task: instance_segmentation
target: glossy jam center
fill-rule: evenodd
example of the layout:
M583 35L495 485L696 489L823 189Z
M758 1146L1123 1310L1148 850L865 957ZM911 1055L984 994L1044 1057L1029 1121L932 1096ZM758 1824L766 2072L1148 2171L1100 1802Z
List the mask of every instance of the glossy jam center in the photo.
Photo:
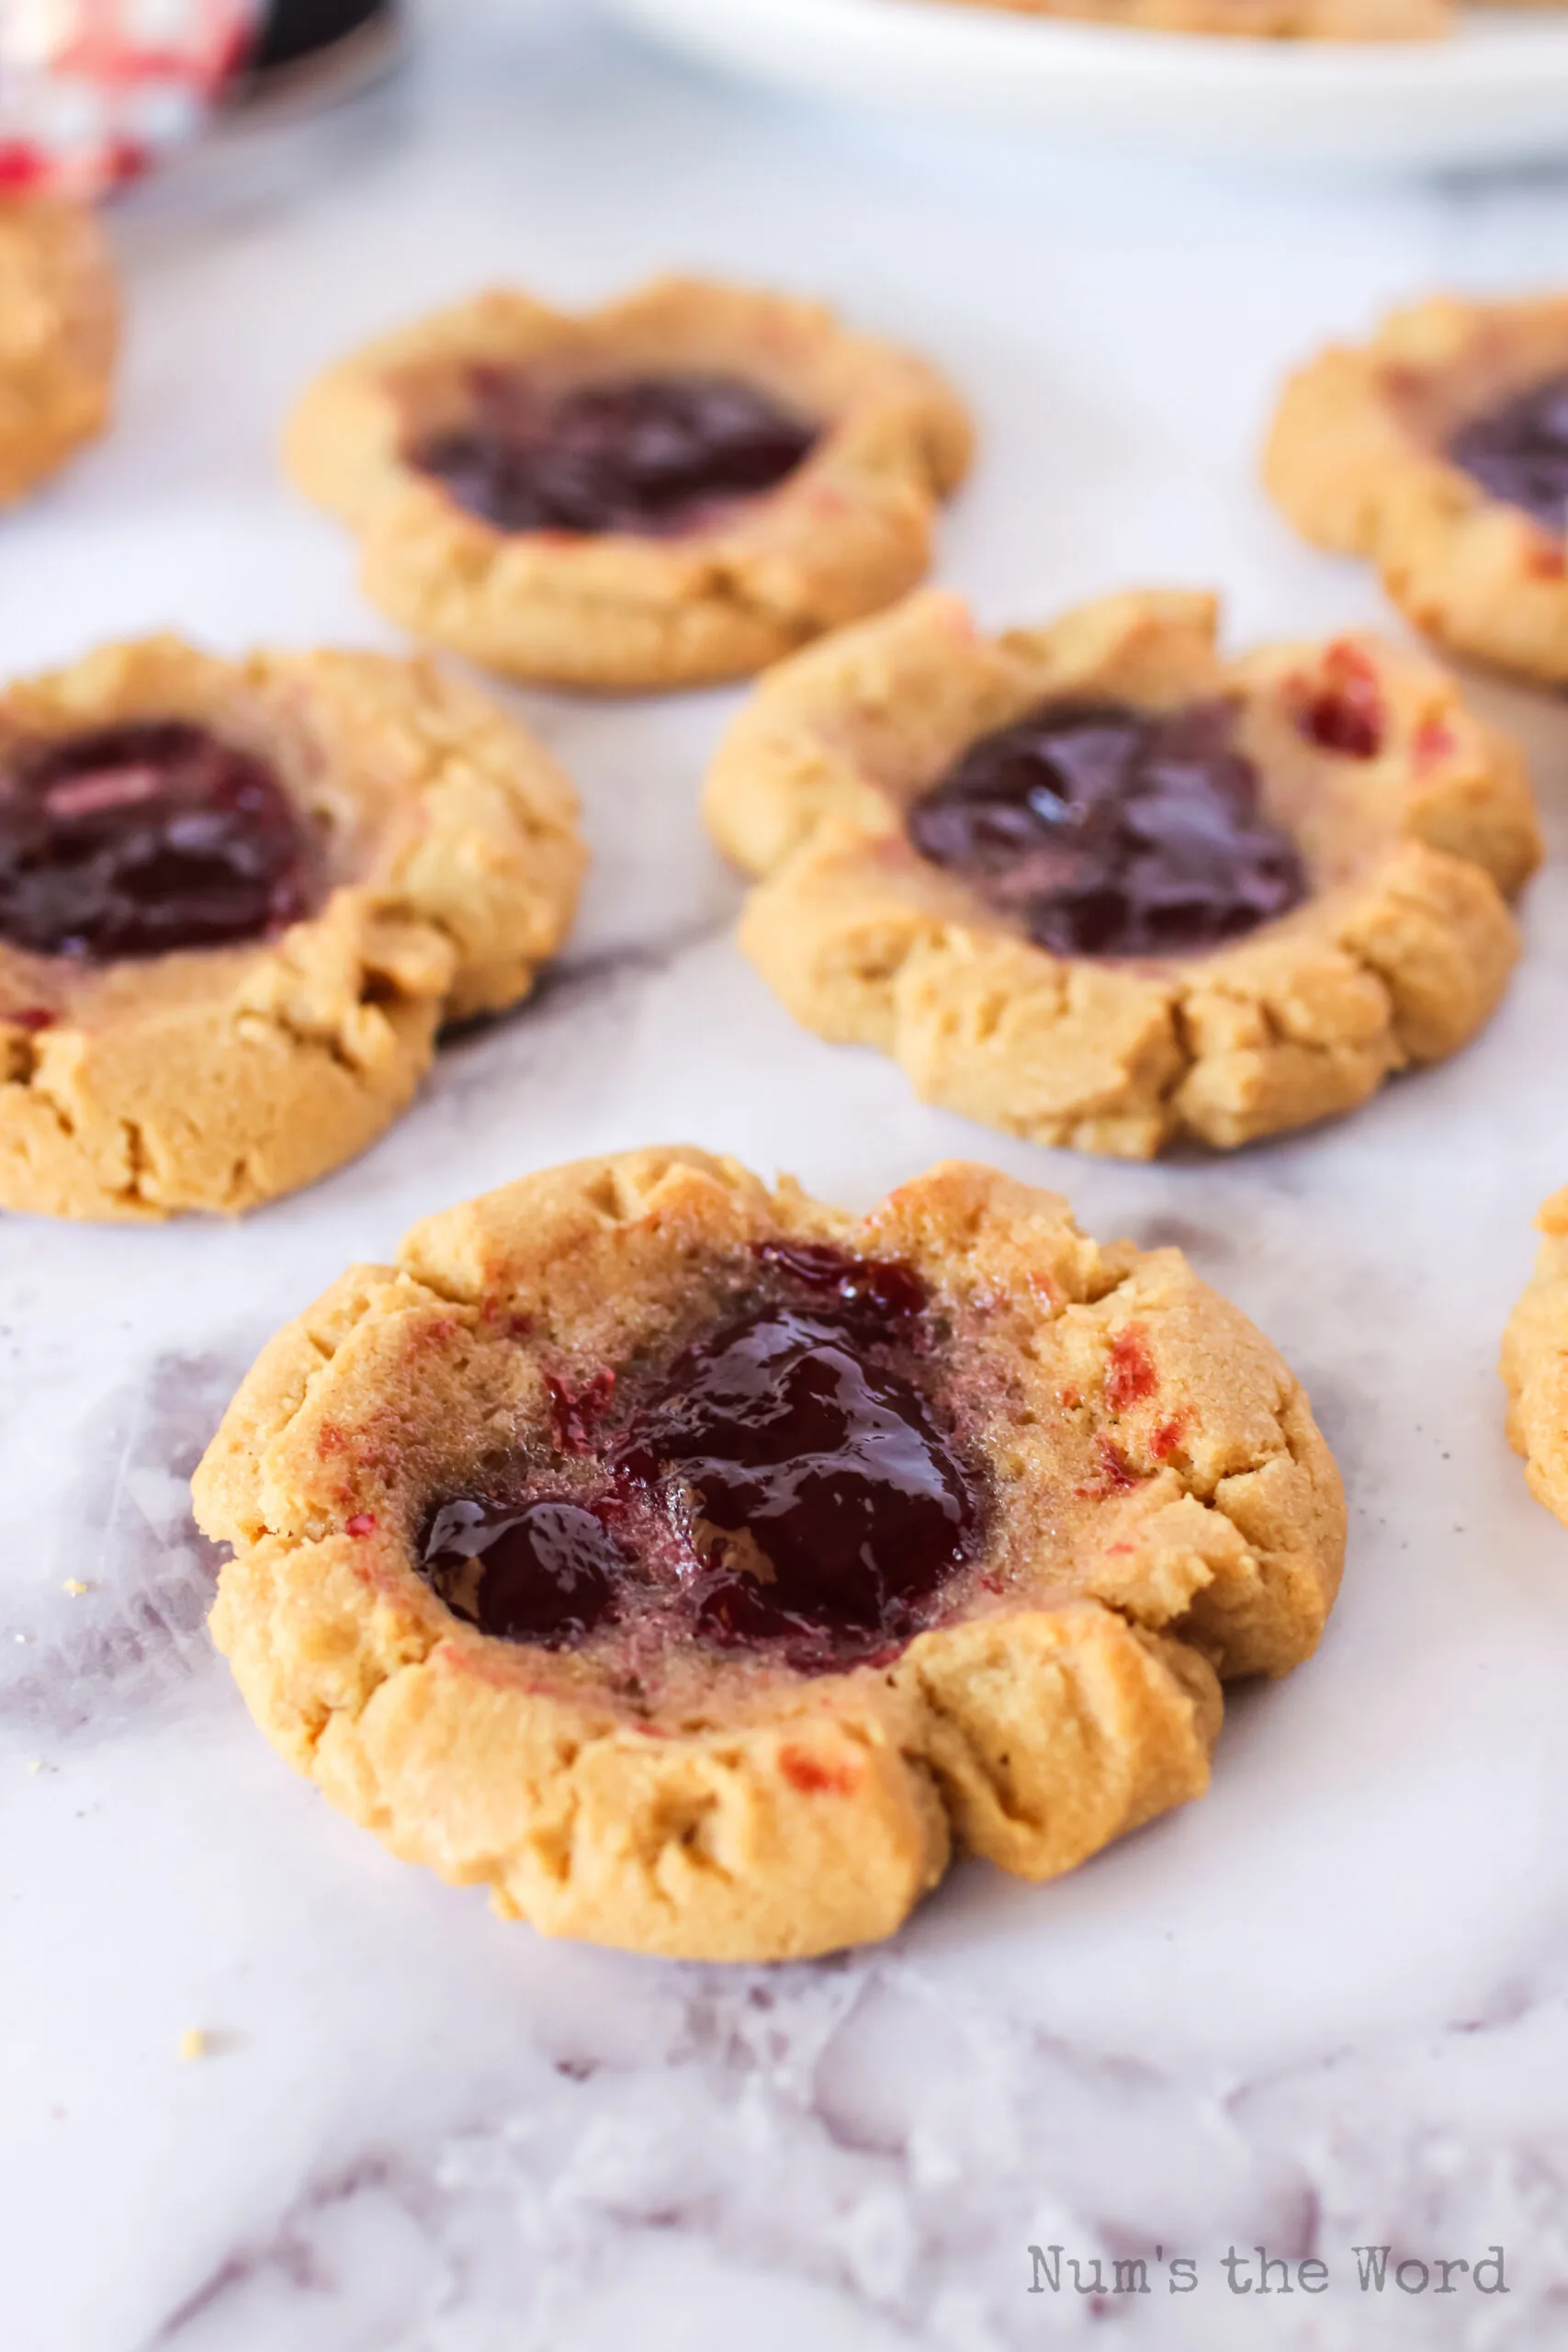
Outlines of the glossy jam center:
M908 831L922 855L963 876L1041 945L1059 955L1156 956L1201 949L1232 940L1290 910L1307 892L1307 876L1293 841L1261 812L1258 772L1234 744L1232 711L1219 701L1156 713L1107 701L1061 699L972 744L936 787L909 810Z
M422 1549L423 1563L434 1590L456 1614L499 1637L558 1647L581 1640L613 1615L627 1559L604 1523L588 1510L569 1501L550 1498L514 1506L481 1499L458 1499L441 1506L429 1524Z
M599 1430L574 1429L567 1452L579 1484L570 1498L447 1501L430 1517L420 1549L426 1574L447 1604L491 1634L561 1646L604 1626L772 1651L807 1672L895 1649L921 1627L944 1585L973 1553L981 1521L977 1490L944 1424L920 1283L905 1265L856 1260L816 1245L777 1245L761 1253L763 1295L715 1320L659 1371L593 1384L596 1398L627 1391Z
M656 534L678 529L714 505L773 489L800 464L817 439L815 430L744 380L712 375L649 376L587 383L548 398L523 373L487 367L471 371L468 420L414 444L408 454L414 467L440 480L459 506L504 531Z
M1463 424L1449 444L1450 458L1495 498L1520 508L1556 535L1568 530L1568 374L1556 376L1513 397Z
M23 949L96 962L242 942L274 931L308 910L309 848L301 819L265 763L195 725L168 721L140 723L21 748L0 765L0 936Z
M708 1638L729 1646L778 1637L852 1648L905 1637L918 1627L920 1607L964 1560L975 1514L967 1481L919 1387L897 1371L870 1363L857 1344L852 1317L778 1306L746 1315L694 1344L677 1363L661 1393L637 1416L615 1465L624 1477L684 1498L701 1565L694 1586L696 1624Z

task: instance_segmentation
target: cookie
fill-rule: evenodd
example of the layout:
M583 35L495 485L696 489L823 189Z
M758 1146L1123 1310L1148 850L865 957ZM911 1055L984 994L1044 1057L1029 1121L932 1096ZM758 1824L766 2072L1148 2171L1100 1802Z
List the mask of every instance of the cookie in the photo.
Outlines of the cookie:
M1442 38L1453 30L1453 13L1448 0L960 0L961 5L997 6L1017 13L1041 15L1156 31L1328 41L1382 41Z
M831 1041L875 1046L899 1061L924 1099L1038 1142L1141 1159L1184 1135L1224 1149L1354 1108L1397 1069L1440 1059L1470 1038L1497 1005L1517 950L1506 901L1540 857L1531 795L1517 752L1468 713L1450 678L1425 661L1365 636L1274 647L1229 662L1215 650L1215 600L1176 591L1111 595L1043 626L987 640L951 594L928 593L780 666L761 683L723 741L706 783L706 819L721 848L761 880L742 913L740 944L795 1019Z
M108 418L118 333L118 296L108 250L90 209L45 198L0 197L0 506L16 500L58 469L78 447L100 434Z
M1547 1199L1535 1222L1544 1237L1529 1283L1516 1306L1506 1330L1499 1368L1508 1393L1507 1434L1516 1451L1525 1459L1527 1479L1535 1497L1568 1523L1568 1187Z
M166 637L102 649L71 668L14 684L0 699L0 1204L74 1218L146 1219L189 1208L234 1213L308 1182L367 1146L411 1101L443 1022L513 1004L567 932L585 860L570 784L530 737L478 694L418 663L353 652L263 653L231 663Z
M792 299L683 278L665 278L599 311L566 316L517 291L493 290L372 344L324 375L303 394L286 435L286 466L299 488L360 534L367 594L410 631L513 677L593 688L671 687L751 673L829 628L886 605L927 571L935 506L964 477L971 447L968 419L954 392L919 359L842 329L826 309Z
M1391 314L1364 346L1332 346L1289 379L1271 425L1263 463L1267 487L1291 521L1314 544L1375 563L1388 594L1421 631L1460 654L1551 684L1568 679L1568 295L1476 303L1440 296Z
M491 1890L496 1909L545 1931L674 1956L761 1961L818 1953L890 1934L961 1845L1026 1878L1047 1879L1205 1787L1224 1678L1284 1674L1314 1650L1338 1584L1346 1521L1338 1476L1302 1391L1270 1345L1173 1250L1102 1249L1078 1233L1062 1200L974 1165L939 1165L856 1219L695 1149L637 1150L537 1174L415 1227L394 1266L356 1266L265 1349L232 1404L194 1481L200 1524L231 1547L210 1622L253 1714L279 1752L401 1858Z

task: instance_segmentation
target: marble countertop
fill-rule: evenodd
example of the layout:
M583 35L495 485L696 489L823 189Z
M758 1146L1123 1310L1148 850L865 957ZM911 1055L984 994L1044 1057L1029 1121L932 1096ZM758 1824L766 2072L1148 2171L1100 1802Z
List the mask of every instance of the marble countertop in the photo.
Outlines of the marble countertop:
M1505 1012L1473 1049L1327 1131L1224 1161L1128 1168L1017 1146L916 1104L894 1069L794 1029L730 943L737 890L698 830L694 784L733 695L614 703L515 697L581 782L596 862L580 930L552 982L521 1014L446 1052L412 1114L360 1164L244 1223L136 1231L0 1224L6 1476L0 1493L0 2338L8 2352L1007 2352L1084 2336L1176 2352L1560 2344L1568 2293L1568 1534L1531 1501L1504 1441L1494 1356L1543 1194L1568 1178L1567 717L1543 700L1485 687L1487 707L1529 737L1556 859L1529 894L1529 951ZM254 1731L200 1625L209 1582L182 1482L255 1347L354 1257L383 1256L413 1216L554 1159L678 1136L729 1150L855 1205L942 1154L982 1156L1067 1191L1091 1230L1177 1240L1264 1326L1306 1379L1350 1486L1353 1532L1344 1595L1319 1657L1287 1683L1234 1702L1209 1798L1043 1889L965 1865L889 1947L820 1965L724 1972L551 1945L390 1859L284 1770ZM120 208L132 335L118 431L0 534L6 668L66 658L97 636L172 623L231 649L256 639L396 642L356 596L348 542L280 489L271 447L287 396L346 341L496 275L591 299L671 263L819 290L948 366L979 413L984 455L943 535L942 571L998 623L1132 580L1224 583L1237 639L1382 617L1371 582L1294 544L1251 484L1269 387L1295 355L1432 282L1508 288L1562 273L1568 175L1377 191L1167 177L781 106L691 77L564 4L452 0L405 74L333 120L233 141ZM1258 2303L1256 2247L1313 2270ZM1396 2263L1474 2262L1503 2247L1503 2268L1418 2278ZM1357 2279L1362 2245L1393 2248L1383 2291ZM1117 2293L1114 2262L1141 2258L1152 2291Z

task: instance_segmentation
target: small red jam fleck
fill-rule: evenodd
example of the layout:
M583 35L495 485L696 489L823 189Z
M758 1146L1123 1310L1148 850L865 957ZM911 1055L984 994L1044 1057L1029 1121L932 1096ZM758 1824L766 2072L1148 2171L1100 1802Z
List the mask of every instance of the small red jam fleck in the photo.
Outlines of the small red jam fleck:
M40 1033L54 1025L59 1016L50 1008L29 1005L6 1013L0 1017L14 1025L34 1034Z
M615 1386L615 1374L604 1367L576 1391L559 1375L546 1374L545 1383L549 1399L552 1433L558 1451L578 1455L589 1452L594 1442L594 1430L609 1408Z
M1494 498L1518 508L1559 536L1568 527L1568 374L1557 374L1509 397L1463 424L1449 442L1448 457Z
M541 1499L519 1505L466 1498L443 1504L427 1522L420 1550L421 1564L433 1588L454 1613L495 1636L557 1649L579 1642L615 1614L618 1592L629 1563L618 1542L592 1511L566 1499Z
M1235 712L1219 700L1159 712L1109 701L1063 698L971 744L941 782L910 809L907 826L915 847L930 860L965 877L982 897L1020 922L1036 943L1055 954L1141 956L1201 950L1243 935L1296 907L1307 891L1306 871L1292 839L1263 813L1258 771L1234 743Z
M407 454L412 466L441 481L457 505L506 532L664 534L688 526L716 506L772 490L796 469L814 446L818 431L746 380L716 375L676 374L606 379L548 394L525 371L490 366L469 371L466 420L413 442Z
M278 930L309 910L310 856L301 819L265 762L193 724L172 720L141 722L18 747L0 763L0 937L23 949L95 963L248 941Z
M1157 1374L1147 1347L1146 1335L1141 1326L1131 1325L1113 1338L1110 1351L1110 1361L1104 1386L1105 1402L1111 1411L1120 1413L1152 1395L1157 1385Z
M1150 1450L1156 1458L1162 1461L1169 1460L1179 1449L1186 1436L1188 1424L1186 1415L1179 1413L1156 1427L1150 1441Z
M1457 746L1457 740L1450 727L1442 720L1429 718L1420 723L1414 739L1414 751L1418 766L1434 765L1451 755Z
M443 1502L429 1518L419 1555L440 1596L490 1634L559 1645L615 1624L629 1643L687 1636L727 1650L759 1649L809 1673L892 1653L930 1621L945 1586L976 1548L983 1518L979 1490L948 1430L943 1372L925 1291L912 1268L810 1244L764 1244L727 1308L665 1362L600 1375L553 1412L554 1467L533 1473L571 1487L572 1497L468 1498Z
M1342 757L1366 761L1378 756L1384 742L1387 717L1376 667L1365 652L1349 641L1340 640L1326 648L1316 681L1312 684L1295 719L1300 733L1318 747Z
M345 1522L346 1532L352 1537L362 1538L374 1532L377 1523L375 1516L370 1513L361 1512L351 1516Z
M1430 379L1424 370L1405 363L1390 363L1382 366L1378 372L1378 382L1384 394L1393 401L1405 401L1418 400L1428 390Z
M1075 1489L1079 1497L1089 1499L1104 1499L1132 1491L1139 1483L1138 1478L1111 1440L1102 1434L1096 1439L1096 1451L1099 1466L1096 1475Z
M858 1784L857 1776L846 1762L836 1760L829 1762L806 1750L786 1745L779 1752L779 1766L784 1778L801 1793L852 1793Z

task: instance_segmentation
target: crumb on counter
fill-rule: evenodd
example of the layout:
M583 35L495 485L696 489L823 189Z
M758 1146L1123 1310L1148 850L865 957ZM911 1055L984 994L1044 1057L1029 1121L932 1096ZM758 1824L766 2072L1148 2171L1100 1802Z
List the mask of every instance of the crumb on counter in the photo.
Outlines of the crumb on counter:
M209 2036L203 2030L192 2027L186 2030L180 2036L178 2045L178 2056L183 2063L203 2059L209 2052Z

